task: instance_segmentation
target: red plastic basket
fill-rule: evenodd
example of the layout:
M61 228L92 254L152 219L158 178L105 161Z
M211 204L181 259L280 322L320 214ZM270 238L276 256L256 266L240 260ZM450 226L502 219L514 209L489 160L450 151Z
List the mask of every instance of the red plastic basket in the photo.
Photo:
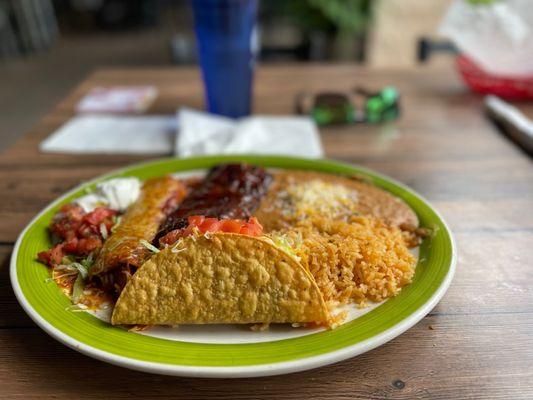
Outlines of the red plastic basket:
M492 75L486 72L466 56L462 55L457 58L456 63L463 80L470 89L477 92L485 94L492 94L509 99L533 99L533 76L520 78Z

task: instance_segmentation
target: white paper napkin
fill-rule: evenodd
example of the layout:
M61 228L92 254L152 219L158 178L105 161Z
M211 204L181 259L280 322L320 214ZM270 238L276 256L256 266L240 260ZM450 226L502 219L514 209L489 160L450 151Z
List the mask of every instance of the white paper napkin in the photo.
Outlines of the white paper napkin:
M309 117L281 116L252 116L235 120L189 109L183 107L179 112L180 132L176 142L176 155L183 157L199 155L230 154L244 153L290 155L314 158L323 157L323 149L315 123Z
M93 115L81 115L73 118L65 124L40 144L40 150L44 152L87 154L101 153L106 154L171 154L174 148L177 129L177 121L175 116L115 116Z

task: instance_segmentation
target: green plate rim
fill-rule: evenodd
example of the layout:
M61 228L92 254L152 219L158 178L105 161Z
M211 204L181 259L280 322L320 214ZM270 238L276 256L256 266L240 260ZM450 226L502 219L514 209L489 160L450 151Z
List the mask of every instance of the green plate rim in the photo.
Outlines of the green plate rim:
M399 182L365 168L330 160L275 156L231 155L199 157L183 159L167 158L140 163L116 170L80 185L51 203L28 224L16 242L11 260L10 272L12 285L19 301L31 318L49 334L63 343L87 355L115 364L134 369L165 374L188 376L220 377L260 376L292 372L317 367L357 355L376 347L399 335L424 317L438 302L450 284L455 270L456 256L454 239L445 221L427 201ZM376 185L403 199L416 211L422 226L434 228L435 233L422 242L417 270L413 283L402 290L398 296L385 302L360 318L345 324L333 330L316 333L301 337L270 342L237 344L215 344L179 342L130 333L102 322L86 313L75 313L65 309L70 303L53 283L46 283L47 269L33 258L36 252L46 248L48 241L45 227L59 206L77 197L100 181L119 176L136 176L142 179L171 172L182 172L208 168L213 165L230 161L243 161L274 168L300 169L345 174L357 174L367 178Z

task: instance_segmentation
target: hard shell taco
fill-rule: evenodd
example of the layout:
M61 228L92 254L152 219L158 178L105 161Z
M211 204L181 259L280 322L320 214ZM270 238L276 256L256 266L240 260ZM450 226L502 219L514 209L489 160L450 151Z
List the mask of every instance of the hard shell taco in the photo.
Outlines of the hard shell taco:
M233 233L215 233L210 235L191 235L168 247L155 255L140 268L124 288L115 306L112 318L112 324L136 324L157 325L233 323L237 324L258 323L327 323L329 316L324 300L311 274L291 255L266 238Z

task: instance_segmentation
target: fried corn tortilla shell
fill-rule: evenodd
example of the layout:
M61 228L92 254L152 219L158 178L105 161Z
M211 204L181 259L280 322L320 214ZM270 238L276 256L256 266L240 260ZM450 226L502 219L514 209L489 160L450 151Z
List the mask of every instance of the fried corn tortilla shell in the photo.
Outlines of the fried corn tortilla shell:
M138 200L128 208L116 230L105 242L90 272L91 276L101 275L122 265L140 266L144 260L151 252L142 244L141 240L151 241L155 235L161 222L165 218L164 207L171 198L185 197L186 189L183 183L168 176L147 180L143 185L141 194Z
M343 219L355 215L373 216L390 225L399 227L403 230L414 231L419 225L418 217L410 207L400 199L362 179L355 177L347 177L317 172L296 171L279 171L274 176L274 181L255 215L261 222L266 232L290 228L294 223L312 217L326 217L334 219Z
M193 236L182 239L176 246L167 248L150 258L129 281L117 301L112 316L112 324L174 325L179 324L237 324L260 323L327 323L329 316L325 303L313 277L297 260L265 239L236 234L218 233L210 236Z

